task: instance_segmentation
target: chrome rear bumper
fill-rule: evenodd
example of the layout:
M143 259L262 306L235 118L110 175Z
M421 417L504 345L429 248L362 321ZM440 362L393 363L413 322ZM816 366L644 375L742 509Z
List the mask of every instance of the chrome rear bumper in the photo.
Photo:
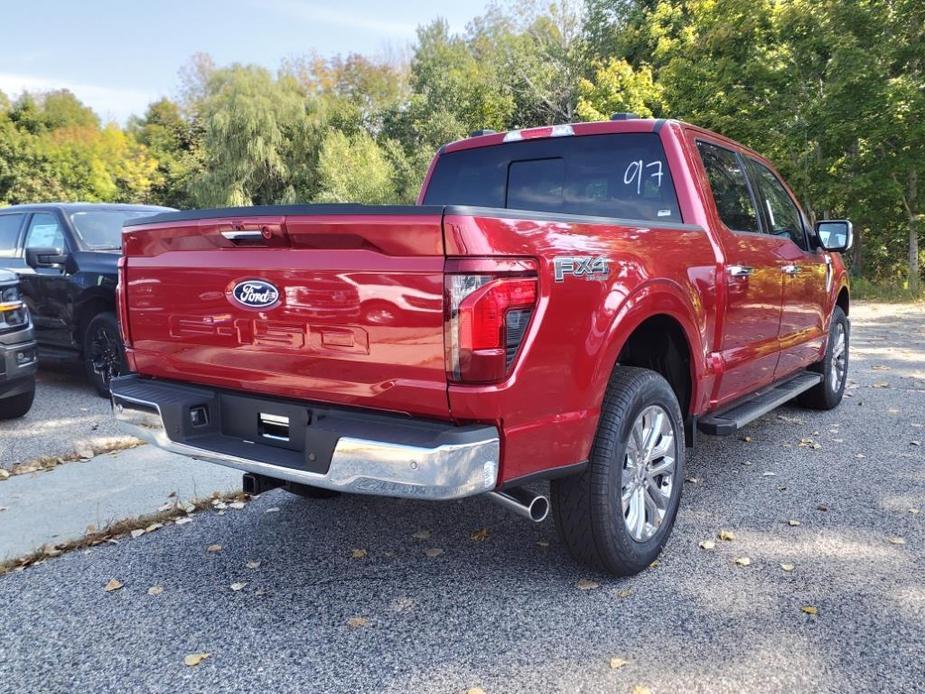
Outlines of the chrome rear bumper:
M252 473L306 485L344 492L438 500L461 498L490 491L497 487L500 447L497 428L484 426L458 427L383 415L384 425L377 422L376 417L365 414L354 422L346 419L346 428L353 434L337 436L326 472L311 471L292 464L277 464L271 461L278 450L256 441L230 437L215 431L210 435L188 436L188 424L165 424L164 409L171 408L171 418L188 417L191 403L208 402L206 395L218 399L222 395L216 391L130 377L115 378L112 383L112 406L115 417L139 438L170 452ZM253 456L221 450L227 444L255 451ZM357 435L364 424L369 424L370 439ZM222 407L215 405L217 417Z

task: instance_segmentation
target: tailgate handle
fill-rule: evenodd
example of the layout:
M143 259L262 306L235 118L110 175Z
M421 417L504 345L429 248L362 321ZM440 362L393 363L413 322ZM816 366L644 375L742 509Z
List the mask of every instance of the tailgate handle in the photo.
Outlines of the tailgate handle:
M234 230L222 231L221 234L224 238L234 243L249 243L262 242L266 236L270 236L268 231L265 237L264 231L256 228L251 230Z

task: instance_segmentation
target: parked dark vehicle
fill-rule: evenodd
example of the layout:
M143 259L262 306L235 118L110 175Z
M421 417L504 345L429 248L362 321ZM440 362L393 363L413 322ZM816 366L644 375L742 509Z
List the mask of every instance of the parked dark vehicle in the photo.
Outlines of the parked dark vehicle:
M31 408L35 391L35 374L37 366L36 345L29 313L22 300L18 280L14 273L0 270L0 420L17 418L25 415Z
M78 358L82 360L90 380L101 396L108 397L110 378L125 372L125 359L115 311L115 289L117 281L117 265L121 249L121 229L124 221L170 209L155 206L80 203L46 203L0 208L0 267L16 272L19 276L25 303L32 315L40 356L54 358Z

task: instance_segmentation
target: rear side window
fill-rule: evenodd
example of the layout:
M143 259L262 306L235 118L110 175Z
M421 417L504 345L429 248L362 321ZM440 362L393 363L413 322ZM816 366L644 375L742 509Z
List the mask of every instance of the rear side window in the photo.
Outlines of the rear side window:
M22 214L6 214L0 216L0 256L13 256L17 247L18 238L24 215Z
M601 135L537 139L448 153L439 157L424 197L424 204L464 205L598 216L660 222L682 222L671 175L659 137L653 133L623 133Z
M776 175L762 164L750 158L749 163L759 199L763 207L770 234L789 238L797 245L806 250L807 244L801 215L796 205Z
M739 159L733 151L704 141L698 141L697 146L708 177L716 206L721 220L730 230L756 233L760 231L758 216L745 173L742 169Z

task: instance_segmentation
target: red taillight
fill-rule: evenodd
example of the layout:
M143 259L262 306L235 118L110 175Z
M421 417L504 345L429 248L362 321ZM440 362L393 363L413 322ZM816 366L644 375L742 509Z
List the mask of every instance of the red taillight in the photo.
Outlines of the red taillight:
M118 276L116 292L117 315L123 342L126 348L131 346L128 321L127 302L126 269L126 256L121 256L118 261Z
M486 383L499 381L509 376L537 301L537 280L533 263L516 260L512 270L493 272L474 271L456 274L449 272L446 277L447 301L447 374L450 381L465 383ZM511 267L512 263L508 261L504 265Z

